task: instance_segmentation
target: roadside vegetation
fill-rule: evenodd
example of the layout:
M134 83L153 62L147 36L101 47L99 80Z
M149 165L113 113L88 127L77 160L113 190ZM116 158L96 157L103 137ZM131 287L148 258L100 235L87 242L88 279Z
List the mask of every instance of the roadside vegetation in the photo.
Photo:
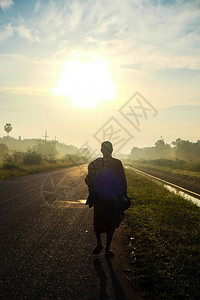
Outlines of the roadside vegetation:
M87 162L87 158L77 155L66 155L62 158L56 159L53 154L44 155L35 151L30 150L26 152L17 151L15 150L5 154L5 155L0 165L0 180L2 179L36 173L53 169L66 168L74 166L83 164Z
M164 139L160 138L152 147L146 147L142 148L134 147L131 149L131 153L127 157L123 159L123 162L131 166L140 168L144 170L148 170L157 171L158 177L164 173L163 175L174 175L180 177L184 177L200 180L200 139L196 142L192 142L178 138L170 144L165 143Z
M50 170L53 169L65 168L87 163L91 158L90 151L86 148L82 148L80 149L73 145L69 145L59 142L55 140L47 140L37 139L21 139L20 136L18 140L9 136L9 132L13 129L10 123L5 124L5 129L8 135L0 139L0 180L6 178L13 177Z
M128 185L128 195L132 201L132 205L126 213L127 234L130 239L131 247L131 252L130 257L133 277L132 275L133 285L137 284L145 293L145 296L149 299L200 299L199 279L200 275L200 208L191 202L170 192L162 186L158 185L149 179L137 174L133 170L126 170Z
M194 161L196 162L180 160L159 159L154 159L156 160L129 160L123 161L127 164L134 167L140 167L144 168L148 170L152 170L159 171L171 174L179 175L196 179L200 179L200 161Z
M180 160L193 162L200 161L200 139L196 142L191 142L188 140L183 140L179 138L178 138L170 144L165 143L164 139L162 137L160 140L156 141L156 143L151 147L146 147L142 148L134 147L131 150L131 152L128 158L131 160L148 160L161 159Z

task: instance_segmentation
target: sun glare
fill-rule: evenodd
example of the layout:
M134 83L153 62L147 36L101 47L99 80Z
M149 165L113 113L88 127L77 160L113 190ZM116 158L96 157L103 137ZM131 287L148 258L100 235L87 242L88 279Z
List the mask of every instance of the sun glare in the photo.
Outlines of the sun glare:
M65 64L63 73L60 81L57 86L52 91L57 95L68 98L73 102L75 106L84 107L92 107L102 100L114 100L114 84L111 79L109 75L108 68L105 62L88 62L70 61Z

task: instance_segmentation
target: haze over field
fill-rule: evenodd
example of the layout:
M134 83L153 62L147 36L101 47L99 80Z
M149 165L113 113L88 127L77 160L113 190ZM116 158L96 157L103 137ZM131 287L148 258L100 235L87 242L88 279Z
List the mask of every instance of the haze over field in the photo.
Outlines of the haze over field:
M16 138L42 138L46 129L50 138L81 147L86 143L93 149L99 149L99 142L109 138L122 153L129 153L133 146L142 147L151 146L162 136L167 144L177 139L177 137L195 142L199 140L200 116L200 1L155 1L122 1L118 0L112 1L70 1L0 0L0 136L5 135L3 126L10 122L13 126L12 136ZM128 102L126 101L133 95L135 96Z

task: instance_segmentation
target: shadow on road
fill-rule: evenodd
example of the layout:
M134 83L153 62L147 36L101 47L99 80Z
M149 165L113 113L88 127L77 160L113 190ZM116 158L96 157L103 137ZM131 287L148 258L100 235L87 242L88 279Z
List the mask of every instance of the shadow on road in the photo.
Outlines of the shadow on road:
M93 261L94 266L99 277L100 281L100 289L99 298L100 300L104 300L108 299L106 291L106 287L107 277L104 271L100 261L99 259L95 258Z
M99 277L100 281L100 287L99 300L107 300L108 298L107 292L106 291L107 277L105 272L103 268L99 259L95 258L93 261L94 266ZM125 296L119 281L117 277L113 268L111 258L107 258L106 256L106 262L108 266L115 294L115 299L120 300L126 300Z

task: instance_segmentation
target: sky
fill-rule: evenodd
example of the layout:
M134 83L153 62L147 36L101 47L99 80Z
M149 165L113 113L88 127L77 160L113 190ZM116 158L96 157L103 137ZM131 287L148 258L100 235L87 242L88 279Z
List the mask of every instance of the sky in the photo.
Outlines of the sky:
M132 147L153 146L156 141L162 137L168 144L178 138L194 141L199 140L200 116L200 1L144 0L55 0L0 0L0 137L5 135L4 127L5 123L11 123L13 128L10 135L16 138L43 138L46 129L50 139L81 147L86 146L93 152L97 151L102 140L112 140L116 152L129 153Z

